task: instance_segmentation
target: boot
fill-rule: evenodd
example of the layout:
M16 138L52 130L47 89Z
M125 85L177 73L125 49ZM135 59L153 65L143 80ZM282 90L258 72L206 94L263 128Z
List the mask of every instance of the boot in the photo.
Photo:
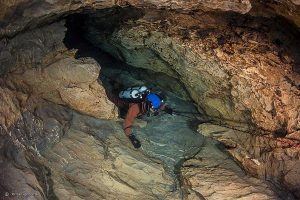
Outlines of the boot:
M135 137L132 133L129 137L130 140L133 145L136 149L141 147L141 144L139 140L135 138Z

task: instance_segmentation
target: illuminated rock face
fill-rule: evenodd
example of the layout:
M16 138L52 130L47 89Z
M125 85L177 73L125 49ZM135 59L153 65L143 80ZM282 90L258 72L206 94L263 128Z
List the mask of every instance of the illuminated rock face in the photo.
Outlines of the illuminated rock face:
M207 0L203 1L193 0L165 0L161 1L157 0L146 0L142 1L134 0L122 0L114 1L108 0L98 1L94 0L72 1L63 0L59 1L39 0L33 2L25 0L12 1L10 0L3 0L0 4L1 13L0 16L0 20L2 23L0 26L0 36L12 36L26 28L36 27L40 23L48 23L58 18L75 12L79 12L83 9L97 9L110 8L114 6L122 6L124 7L130 5L140 7L177 10L186 12L203 10L204 11L209 11L213 10L220 11L231 11L244 14L247 13L269 16L280 15L292 21L298 26L300 26L300 18L299 7L300 2L297 0L263 1L253 0Z
M232 126L236 123L245 125L242 129L260 128L265 131L273 132L281 130L289 134L297 134L300 124L300 120L297 109L300 104L299 91L299 76L297 63L299 59L298 40L296 36L291 33L283 32L278 28L279 24L263 18L248 18L240 19L236 16L212 14L178 15L174 18L173 13L162 14L153 12L146 14L137 21L129 21L112 32L102 32L93 25L99 23L99 16L93 15L83 26L89 31L85 32L86 38L99 47L127 63L136 67L146 68L179 78L189 91L193 99L206 114L214 118L220 118ZM156 22L148 21L156 16ZM247 22L248 28L242 25ZM102 27L106 25L100 23Z
M299 32L284 21L275 22L271 17L279 14L299 25L299 1L269 1L265 3L260 1L153 1L83 1L79 3L66 1L1 1L0 28L0 85L1 159L2 174L7 184L0 187L1 191L5 189L13 192L16 187L19 194L29 193L38 198L55 198L64 199L70 197L86 199L115 199L114 195L127 199L146 197L150 199L181 199L179 191L174 188L174 178L163 168L162 163L132 149L118 122L104 121L117 118L118 110L108 99L103 84L98 78L102 66L93 58L82 57L76 60L78 51L67 48L64 43L66 27L62 17L91 8L103 9L118 5L127 8L107 9L94 13L90 12L80 15L85 19L77 22L82 26L79 31L86 40L122 61L135 67L153 70L155 74L166 74L180 81L186 87L185 100L189 100L189 94L199 110L214 122L199 125L198 131L223 143L229 152L251 175L282 184L299 198L299 149L297 144L300 140L299 89ZM203 148L194 158L183 163L182 168L178 167L177 174L182 181L180 185L188 199L237 199L241 197L252 199L294 199L282 190L276 194L273 186L263 181L245 175L229 156L217 150L215 145L210 141L206 144L200 142L198 148ZM153 156L151 145L143 150ZM172 92L179 86L168 83ZM91 117L81 116L73 112L78 112ZM22 180L17 183L7 179ZM108 137L99 137L109 132ZM159 82L159 76L152 77ZM246 16L236 13L251 14ZM128 4L138 8L127 7ZM226 13L220 11L234 11Z
M116 118L117 112L114 104L109 101L106 96L105 91L101 84L97 81L101 68L98 63L92 58L88 58L77 60L73 58L74 52L67 50L63 43L65 27L63 21L49 26L31 31L16 37L9 41L7 45L4 44L4 40L2 40L2 49L1 54L3 57L2 67L4 65L2 73L10 71L10 76L5 79L6 84L16 90L21 90L26 93L31 95L38 96L42 98L58 104L66 105L80 112L96 117L110 119Z
M190 15L182 14L175 15L171 13L147 12L144 16L135 21L129 21L107 34L98 30L93 24L102 23L98 15L93 15L86 23L86 38L109 53L131 65L169 74L177 78L184 84L201 111L219 123L238 130L236 131L226 131L222 134L218 132L218 126L213 126L212 130L199 129L199 132L216 139L228 146L230 153L241 162L246 170L256 176L273 180L284 184L298 196L299 184L294 177L299 175L299 144L299 108L300 103L299 86L300 81L298 64L299 60L299 32L281 32L280 25L265 18L239 18L233 15L220 15L212 13L199 15L195 14ZM275 137L286 137L283 142ZM248 134L243 134L244 130Z

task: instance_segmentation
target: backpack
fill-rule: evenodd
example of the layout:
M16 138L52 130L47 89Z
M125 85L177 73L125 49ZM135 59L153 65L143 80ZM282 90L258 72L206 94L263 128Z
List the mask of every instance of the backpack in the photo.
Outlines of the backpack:
M119 93L119 98L127 102L132 103L139 103L145 101L146 96L150 93L150 90L145 86L140 86L136 87L131 87L124 90L120 92Z
M138 86L136 87L131 87L119 92L119 98L129 103L140 103L145 101L150 103L151 105L149 106L157 110L164 102L163 97L160 95L159 94L150 92L150 88L149 90L146 86Z

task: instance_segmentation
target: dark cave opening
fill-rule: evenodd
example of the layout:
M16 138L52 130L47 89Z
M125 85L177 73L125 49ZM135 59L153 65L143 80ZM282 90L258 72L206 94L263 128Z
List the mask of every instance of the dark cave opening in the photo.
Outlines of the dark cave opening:
M122 80L120 84L124 87L130 87L137 86L136 83L130 82L130 77L127 81L126 78L121 79L120 74L125 73L144 83L149 88L158 93L166 99L166 95L162 91L171 91L177 93L174 89L174 84L182 91L176 94L181 98L187 98L192 104L196 104L190 97L183 84L177 79L162 73L146 69L135 67L125 63L125 60L122 60L122 56L117 58L86 39L86 26L85 21L90 18L94 19L96 14L96 19L100 21L98 26L104 26L100 30L106 33L110 33L121 24L128 20L135 20L143 15L143 11L139 9L129 7L125 9L116 8L114 9L101 10L96 13L74 14L67 17L66 24L67 29L65 37L64 43L68 49L76 49L75 59L78 59L86 57L91 57L97 61L101 67L99 78L103 83L105 87L111 87L110 80L118 81ZM105 21L107 15L115 17L110 21ZM162 77L166 77L169 81L161 81ZM115 70L116 72L111 73L110 70ZM195 115L196 112L192 113Z
M239 38L244 37L245 31L249 31L245 34L250 34L253 32L258 32L266 36L263 36L278 48L276 49L272 49L273 47L266 46L261 48L260 51L276 51L280 59L283 63L291 65L293 68L292 70L300 74L300 51L298 47L300 44L300 30L293 24L287 20L281 17L268 18L256 16L245 15L229 12L209 12L206 14L200 12L201 15L206 15L214 17L219 20L220 19L232 29L232 34L225 33L219 37L217 37L218 45L230 44L231 45L240 40ZM108 35L112 34L114 30L118 29L123 24L129 21L135 21L143 18L146 18L144 9L129 6L124 8L117 7L99 10L84 10L80 13L72 14L66 17L66 28L67 26L66 36L64 42L67 48L72 49L78 49L76 53L76 58L88 56L93 57L103 67L108 66L103 59L99 59L100 54L104 55L106 53L106 57L111 56L122 62L126 61L121 52L114 54L114 55L106 51L105 46L99 47L97 43L92 42L87 33L88 29L88 26L94 26L96 30L102 32L101 34ZM190 36L186 36L186 30L190 34L189 32L194 29L200 29L196 31L199 38L205 38L210 34L214 34L219 31L216 27L207 28L205 29L192 26L190 30L183 28L182 37L190 40ZM158 11L149 11L154 13L152 17L165 17L166 13L172 13L173 11L162 10ZM295 87L300 88L300 84L292 78L285 76L286 80L294 85ZM160 21L161 27L167 26L168 22L164 19ZM186 15L191 15L195 18L198 16L197 12L191 12ZM174 11L174 14L186 14L186 13L178 11ZM204 112L202 108L198 107L204 115ZM243 54L243 49L241 49L239 53ZM97 51L102 53L95 55ZM230 54L230 50L226 51ZM211 48L215 48L213 45Z

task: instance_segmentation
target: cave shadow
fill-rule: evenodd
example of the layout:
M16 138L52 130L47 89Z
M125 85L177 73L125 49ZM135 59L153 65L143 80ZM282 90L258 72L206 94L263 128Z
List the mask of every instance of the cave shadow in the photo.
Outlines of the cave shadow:
M88 25L92 23L100 31L108 35L112 34L114 30L120 26L127 21L132 20L136 20L140 18L144 15L143 9L137 8L130 6L123 8L115 6L117 7L103 9L99 10L85 10L80 13L77 13L67 16L65 20L66 21L65 26L67 28L63 42L65 46L69 49L77 49L75 56L76 59L78 59L86 57L90 57L94 59L99 63L101 67L111 67L112 56L98 48L84 37L88 29ZM123 62L119 60L115 59L114 63L115 62L119 68L125 68L130 67Z
M66 20L66 24L67 30L65 34L64 42L65 46L69 49L77 49L75 56L76 59L78 59L86 57L90 57L94 59L99 63L101 67L111 67L111 61L110 61L112 56L96 47L87 40L84 37L84 30L82 30L84 26L84 19L88 17L87 14L74 14L76 15L69 16ZM122 66L126 67L126 66L123 62L116 60L117 63L118 61L118 66Z
M101 71L99 75L99 80L101 80L103 85L105 89L113 88L113 84L117 82L119 85L119 91L126 88L135 86L137 85L126 85L120 78L118 74L110 74L110 69L113 69L119 71L119 74L125 74L143 82L149 89L163 97L166 102L168 98L160 89L160 81L156 78L161 75L158 74L164 74L160 72L155 72L150 70L137 68L133 66L126 64L125 61L120 60L114 57L108 53L95 46L90 41L85 38L85 19L90 18L91 13L84 13L82 14L74 14L66 18L66 31L64 41L65 46L69 49L76 49L75 59L79 59L87 57L93 58L101 67ZM142 11L138 10L132 10L132 8L128 9L133 12L129 17L125 18L126 20L139 18L143 15ZM112 32L114 28L118 27L124 20L122 21L113 22L109 24L108 28L103 28L105 32ZM129 12L126 10L120 13L119 9L113 12L118 12L119 15L125 15L124 12ZM156 77L152 81L144 78L148 76ZM186 87L180 82L181 87L184 88ZM171 88L173 87L169 86Z

